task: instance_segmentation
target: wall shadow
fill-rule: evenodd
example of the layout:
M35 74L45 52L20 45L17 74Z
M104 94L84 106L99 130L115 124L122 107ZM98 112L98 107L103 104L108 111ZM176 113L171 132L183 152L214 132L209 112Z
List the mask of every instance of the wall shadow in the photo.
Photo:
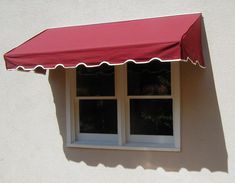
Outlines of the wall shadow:
M59 128L63 141L63 150L66 157L69 161L79 162L83 162L90 166L97 166L98 164L102 164L106 167L115 167L119 165L124 167L133 169L139 166L143 167L145 169L156 169L161 167L166 171L179 171L182 167L190 171L199 171L203 168L205 168L212 172L219 171L228 172L227 157L227 152L224 137L221 118L217 98L214 81L209 52L206 37L205 30L204 28L203 44L205 53L204 53L207 69L202 69L190 63L181 63L181 138L181 144L182 148L181 152L165 152L114 150L88 149L76 148L71 148L65 147L66 141L65 84L65 71L63 68L59 68L49 71L49 81L51 88L53 94Z

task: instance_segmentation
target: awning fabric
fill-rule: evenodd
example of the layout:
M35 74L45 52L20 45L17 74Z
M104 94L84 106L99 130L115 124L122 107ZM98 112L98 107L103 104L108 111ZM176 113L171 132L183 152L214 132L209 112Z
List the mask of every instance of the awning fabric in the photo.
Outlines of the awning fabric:
M60 65L66 68L74 68L82 64L88 67L100 66L103 62L112 65L117 65L122 64L128 61L133 61L137 63L146 63L154 59L164 62L171 61L186 61L190 60L194 65L198 63L201 67L205 67L203 58L201 42L201 24L202 14L188 14L186 15L181 15L156 18L109 23L98 24L90 25L55 28L48 29L35 36L19 46L13 49L4 55L6 63L6 68L9 70L21 69L26 70L33 70L39 67L46 69L53 69Z

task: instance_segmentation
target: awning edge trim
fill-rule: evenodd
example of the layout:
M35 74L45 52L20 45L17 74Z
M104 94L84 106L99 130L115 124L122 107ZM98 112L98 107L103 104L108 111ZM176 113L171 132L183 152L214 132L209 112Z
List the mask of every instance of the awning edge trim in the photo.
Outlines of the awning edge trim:
M17 70L33 71L37 69L37 68L41 68L47 70L51 70L55 69L60 66L66 69L69 69L76 68L81 65L82 65L88 68L98 67L102 65L102 64L106 64L110 66L114 66L123 65L129 62L132 62L136 64L144 64L149 63L154 60L157 60L161 62L177 62L181 61L186 62L190 61L192 64L196 66L197 65L201 68L205 69L207 67L202 65L201 65L199 61L197 60L194 61L188 57L186 58L188 59L180 59L182 58L177 59L167 60L163 60L157 57L153 57L147 61L138 61L138 62L132 59L127 59L126 61L119 63L112 64L107 61L103 61L99 63L101 64L95 65L87 65L86 63L82 62L80 62L74 66L64 66L64 64L57 64L53 67L45 67L42 65L37 65L34 67L30 68L26 68L23 66L17 66L16 68L8 69L6 69L10 71Z

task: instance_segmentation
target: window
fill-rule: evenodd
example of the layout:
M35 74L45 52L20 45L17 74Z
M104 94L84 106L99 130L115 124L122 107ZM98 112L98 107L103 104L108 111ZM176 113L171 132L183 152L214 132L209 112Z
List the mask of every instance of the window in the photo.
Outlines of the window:
M124 65L118 66L110 66L103 64L99 67L87 68L81 65L76 69L68 70L66 75L67 91L66 97L67 103L67 142L68 146L99 148L124 149L149 150L179 150L180 146L180 106L179 63L162 63L158 61L153 61L147 64L137 64L130 62Z

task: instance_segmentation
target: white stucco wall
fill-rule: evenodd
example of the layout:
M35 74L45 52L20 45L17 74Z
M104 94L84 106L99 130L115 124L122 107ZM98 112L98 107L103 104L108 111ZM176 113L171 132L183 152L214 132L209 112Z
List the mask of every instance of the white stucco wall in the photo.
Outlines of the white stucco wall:
M35 183L42 182L58 183L67 182L180 182L235 182L235 90L235 57L234 53L235 39L235 1L231 0L185 0L181 1L175 0L135 0L101 0L97 1L85 0L68 0L64 1L48 0L37 1L23 0L14 1L0 0L0 55L45 29L49 27L53 27L96 23L153 17L185 13L202 12L203 14L210 56L206 53L207 69L203 71L188 63L181 64L182 100L182 151L178 153L174 152L149 152L81 149L64 147L65 133L64 70L59 69L44 75L28 72L6 71L3 58L0 62L0 183L27 182Z

